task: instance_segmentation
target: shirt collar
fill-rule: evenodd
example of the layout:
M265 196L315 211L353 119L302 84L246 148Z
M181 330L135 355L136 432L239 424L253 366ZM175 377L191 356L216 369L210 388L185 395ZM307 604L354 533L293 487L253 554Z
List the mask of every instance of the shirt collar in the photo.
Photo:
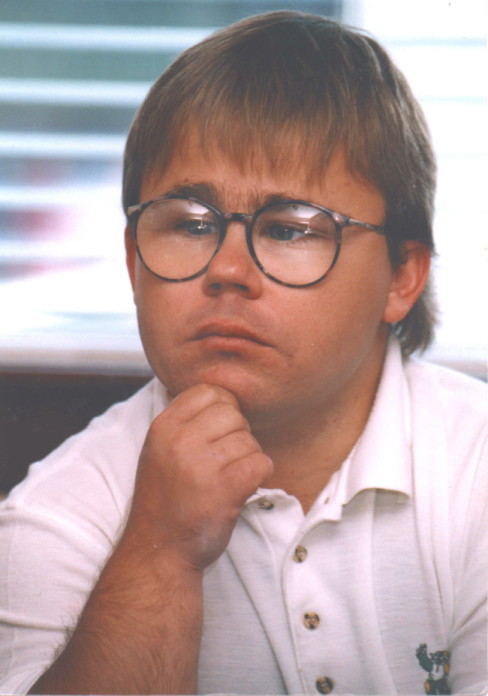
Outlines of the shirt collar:
M411 459L411 429L408 385L405 378L400 347L396 339L392 339L389 344L385 358L382 375L373 406L366 426L350 455L339 471L335 473L318 499L323 504L336 509L347 504L361 491L369 489L379 489L395 491L409 498L412 494Z

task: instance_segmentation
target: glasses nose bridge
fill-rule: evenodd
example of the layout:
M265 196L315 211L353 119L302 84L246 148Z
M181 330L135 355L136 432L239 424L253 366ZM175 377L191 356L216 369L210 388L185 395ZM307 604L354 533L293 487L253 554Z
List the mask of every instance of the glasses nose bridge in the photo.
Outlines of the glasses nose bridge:
M220 215L221 223L221 232L217 252L218 253L224 243L226 237L229 224L234 222L241 223L244 225L245 238L248 252L253 260L255 261L255 255L253 250L253 246L251 238L252 223L254 216L250 214L238 212L221 213Z
M223 224L224 232L224 237L227 231L229 223L234 222L239 222L245 225L246 236L248 235L252 218L253 216L249 214L237 212L230 213L222 213Z
M251 214L236 212L225 213L216 209L213 211L217 214L217 218L219 222L219 238L217 246L211 260L207 266L207 268L215 257L219 256L226 239L229 224L235 222L244 224L245 242L245 246L247 249L247 254L255 265L260 268L254 252L251 238L252 228L252 224L254 216ZM239 250L240 255L244 249Z

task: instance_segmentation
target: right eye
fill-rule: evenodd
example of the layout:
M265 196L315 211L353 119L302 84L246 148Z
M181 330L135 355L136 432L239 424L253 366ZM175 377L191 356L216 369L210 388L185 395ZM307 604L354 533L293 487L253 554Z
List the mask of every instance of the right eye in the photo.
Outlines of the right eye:
M186 233L190 236L201 237L212 235L217 233L216 225L210 221L202 219L189 218L177 221L174 225L173 229L182 233Z

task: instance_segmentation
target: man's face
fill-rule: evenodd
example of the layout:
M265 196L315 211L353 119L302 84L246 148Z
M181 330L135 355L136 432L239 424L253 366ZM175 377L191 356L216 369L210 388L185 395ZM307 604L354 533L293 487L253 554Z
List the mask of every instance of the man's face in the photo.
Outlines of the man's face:
M246 245L244 225L235 221L229 225L225 242L203 276L180 283L166 282L150 274L137 259L132 242L128 235L128 265L133 285L141 335L148 359L156 374L174 396L196 383L218 384L236 395L245 414L256 429L264 423L285 425L288 419L329 416L339 404L346 407L365 389L374 388L381 366L387 334L385 320L389 315L390 289L394 277L383 236L357 227L345 228L340 258L327 278L315 286L304 288L284 287L266 277L254 264ZM196 146L187 157L176 157L163 175L147 177L142 186L141 202L190 186L208 202L224 212L252 213L263 198L275 194L316 203L365 222L381 224L384 218L384 199L372 185L351 175L339 153L333 158L323 179L312 185L303 183L303 179L292 166L277 177L264 171L261 175L242 173L220 154L208 159Z

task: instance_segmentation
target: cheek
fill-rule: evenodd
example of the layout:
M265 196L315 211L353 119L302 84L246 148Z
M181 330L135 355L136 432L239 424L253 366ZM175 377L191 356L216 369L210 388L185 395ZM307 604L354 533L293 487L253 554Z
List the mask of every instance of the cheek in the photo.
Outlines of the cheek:
M393 279L393 273L387 251L386 244L382 238L373 238L369 240L371 248L367 248L365 256L367 263L360 255L348 268L348 281L344 293L344 303L353 316L360 322L369 323L374 329L381 322L388 303Z
M171 300L174 288L151 276L144 270L139 270L136 274L134 296L141 339L149 361L153 364L153 356L163 354L168 348L168 338L176 329L175 322L179 316L177 310L179 303L175 300Z
M357 278L351 279L349 286L342 296L342 304L347 321L351 321L359 325L364 325L369 327L374 331L381 322L386 307L388 303L390 284L387 276L379 274L375 276L372 274L361 278Z
M338 338L345 337L358 331L362 334L366 333L375 334L382 322L383 315L388 302L392 274L388 262L381 264L372 264L367 268L350 265L342 276L331 277L325 281L321 301L314 304L320 307L321 319L317 322L323 331L336 333Z

